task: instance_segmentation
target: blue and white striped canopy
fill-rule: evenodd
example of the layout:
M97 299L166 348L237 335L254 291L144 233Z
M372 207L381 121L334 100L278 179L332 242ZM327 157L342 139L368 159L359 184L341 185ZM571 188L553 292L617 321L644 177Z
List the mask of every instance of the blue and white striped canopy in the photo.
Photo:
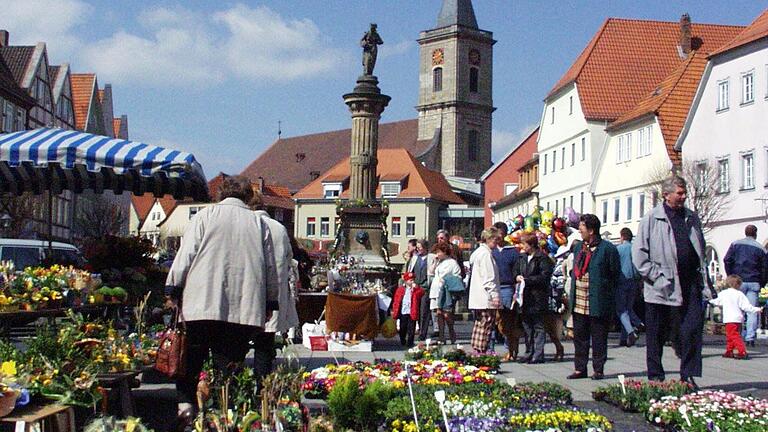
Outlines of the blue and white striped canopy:
M208 197L206 180L201 166L192 154L142 143L57 128L43 128L0 135L0 192L20 193L31 192L38 194L48 189L59 194L64 188L78 193L85 189L91 189L98 193L106 189L120 193L128 191L141 195L148 191L156 196L171 194L178 199L189 197L202 201Z

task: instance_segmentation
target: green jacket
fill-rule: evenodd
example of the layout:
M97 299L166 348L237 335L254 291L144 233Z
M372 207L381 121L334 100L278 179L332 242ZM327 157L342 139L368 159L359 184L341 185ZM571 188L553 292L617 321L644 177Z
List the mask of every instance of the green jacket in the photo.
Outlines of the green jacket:
M617 249L612 243L602 239L593 253L588 267L589 279L589 315L609 319L615 315L615 290L618 283L621 270L619 257ZM573 274L570 292L570 306L573 311L575 299L575 286L576 280ZM574 242L573 250L574 254L574 268L576 264L575 259L582 246L582 241Z

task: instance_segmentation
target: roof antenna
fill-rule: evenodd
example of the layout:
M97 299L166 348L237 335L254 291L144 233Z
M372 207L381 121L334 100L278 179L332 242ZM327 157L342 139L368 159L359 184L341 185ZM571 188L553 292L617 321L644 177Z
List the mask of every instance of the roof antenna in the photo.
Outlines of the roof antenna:
M280 139L282 132L281 127L281 123L283 122L279 121L278 122L278 140Z

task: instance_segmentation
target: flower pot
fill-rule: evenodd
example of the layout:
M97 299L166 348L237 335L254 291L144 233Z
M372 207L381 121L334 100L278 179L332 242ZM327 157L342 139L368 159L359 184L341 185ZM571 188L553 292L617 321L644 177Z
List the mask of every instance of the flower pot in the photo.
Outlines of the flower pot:
M0 418L9 415L13 410L18 396L17 392L9 391L0 395Z

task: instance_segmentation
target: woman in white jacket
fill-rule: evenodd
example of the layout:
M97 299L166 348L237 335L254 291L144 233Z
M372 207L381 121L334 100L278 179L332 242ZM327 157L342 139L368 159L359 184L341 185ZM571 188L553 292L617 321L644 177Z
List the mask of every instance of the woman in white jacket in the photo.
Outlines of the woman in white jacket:
M453 345L456 341L456 336L454 328L453 315L453 307L441 309L438 301L441 292L444 288L444 277L451 275L461 278L461 269L456 260L451 257L451 252L450 245L443 243L438 243L434 249L436 256L435 261L436 265L433 278L430 287L429 295L430 303L430 309L436 312L438 323L438 332L440 341L445 344L445 334L443 329L447 323L450 340Z
M491 332L495 319L496 310L501 308L499 285L499 273L492 252L500 235L498 230L494 228L488 228L482 232L480 245L472 254L470 258L470 266L471 270L468 307L475 312L475 321L471 338L471 345L477 352L486 352L489 345Z

